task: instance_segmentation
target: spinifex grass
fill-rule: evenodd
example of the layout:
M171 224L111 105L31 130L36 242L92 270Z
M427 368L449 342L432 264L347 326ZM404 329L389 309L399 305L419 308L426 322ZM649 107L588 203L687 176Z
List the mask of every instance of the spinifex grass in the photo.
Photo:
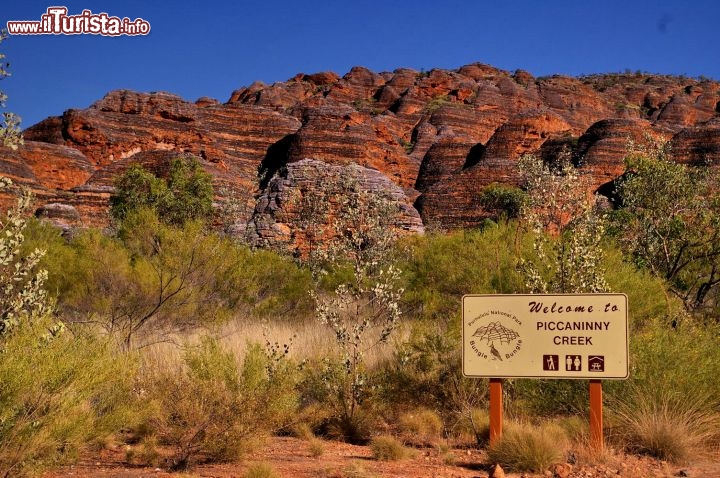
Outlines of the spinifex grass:
M625 400L618 400L614 419L616 423L615 435L628 451L645 454L676 463L683 463L708 451L718 443L720 426L720 414L708 406L709 401L700 396L690 397L667 392L655 393L645 393L639 389L634 389Z
M514 471L540 473L547 469L551 464L562 460L565 447L567 443L567 438L562 428L553 423L546 423L538 426L524 423L516 423L508 427L502 438L488 449L488 461L492 464L498 464Z

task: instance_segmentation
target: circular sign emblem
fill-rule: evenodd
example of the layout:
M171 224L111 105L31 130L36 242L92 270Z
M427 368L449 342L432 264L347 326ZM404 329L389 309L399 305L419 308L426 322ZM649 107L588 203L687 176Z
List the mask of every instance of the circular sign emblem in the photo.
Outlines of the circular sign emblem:
M470 328L479 321L483 324L477 327L470 338L470 347L477 356L488 361L510 361L522 350L522 340L515 327L522 324L515 315L502 311L493 310L482 313L469 322Z

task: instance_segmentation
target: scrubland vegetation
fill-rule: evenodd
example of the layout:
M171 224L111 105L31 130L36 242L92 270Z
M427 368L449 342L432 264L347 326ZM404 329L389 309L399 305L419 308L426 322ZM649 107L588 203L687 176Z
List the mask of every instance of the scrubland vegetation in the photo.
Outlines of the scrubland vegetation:
M720 210L706 174L668 163L659 149L630 153L627 179L618 186L620 208L609 212L581 193L584 178L568 164L546 165L530 157L522 161L528 179L524 191L492 186L482 198L494 215L482 228L398 238L389 233L390 206L346 183L347 196L332 202L333 211L316 209L317 236L324 245L300 260L276 251L253 249L207 228L207 181L189 159L174 165L169 179L159 179L135 167L118 181L112 231L77 230L69 238L48 224L26 218L23 202L3 219L0 246L2 297L0 324L0 476L19 476L75 460L82 449L124 445L128 462L181 470L200 462L238 460L272 434L293 434L306 440L314 457L323 455L323 439L370 443L377 459L404 459L413 447L488 446L487 380L463 378L460 365L460 298L467 293L624 291L630 303L631 370L629 381L605 382L607 440L610 448L681 461L716 452L720 444L720 311L717 299ZM519 471L541 471L587 447L588 382L571 380L506 380L504 401L509 421L503 438L488 449L489 460ZM680 198L693 209L671 203L673 181L689 182ZM655 213L648 193L660 191L667 180L661 212ZM271 467L257 465L248 476L274 476Z

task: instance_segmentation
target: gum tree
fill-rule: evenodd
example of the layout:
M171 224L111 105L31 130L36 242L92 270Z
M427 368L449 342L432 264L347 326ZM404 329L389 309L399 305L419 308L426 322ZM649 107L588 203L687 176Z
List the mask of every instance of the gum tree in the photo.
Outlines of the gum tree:
M624 249L631 254L636 264L647 268L654 274L666 280L672 293L681 298L687 310L696 310L706 304L709 295L720 283L720 197L717 190L717 173L703 165L694 167L673 162L666 145L652 144L645 147L631 145L630 153L626 156L626 173L617 186L617 192L620 199L620 208L615 215L614 224Z
M367 369L367 353L379 345L387 342L398 325L401 314L399 303L403 291L399 287L400 271L392 265L392 247L396 238L392 225L399 212L398 206L388 198L364 190L355 179L341 178L325 186L332 200L326 217L328 224L324 231L327 236L313 258L325 267L349 267L352 273L330 293L319 291L313 293L317 320L331 330L334 335L338 353L338 360L328 359L322 378L339 425L346 438L352 440L362 440L363 403L372 389L371 379ZM319 266L317 276L322 277L326 270Z
M589 193L588 180L574 167L566 156L560 156L555 164L546 164L543 160L531 155L525 155L519 163L524 180L528 199L522 212L522 219L535 235L534 249L535 258L521 260L520 268L526 279L526 286L531 293L588 293L605 292L609 290L602 267L603 253L600 243L605 232L605 215L597 208L595 198Z

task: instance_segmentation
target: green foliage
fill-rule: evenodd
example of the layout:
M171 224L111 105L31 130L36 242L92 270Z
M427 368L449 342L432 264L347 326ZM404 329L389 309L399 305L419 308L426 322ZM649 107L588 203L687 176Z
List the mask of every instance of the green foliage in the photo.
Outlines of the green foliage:
M402 138L398 138L398 142L405 152L408 155L412 153L416 145L416 141L407 141Z
M17 208L10 210L0 226L0 328L0 476L17 476L74 458L79 448L89 442L119 428L123 405L130 403L128 356L118 358L106 345L80 335L73 337L64 332L64 324L53 320L43 284L48 273L36 269L44 252L38 249L28 252L23 247L26 221L22 214L29 202L29 196L24 192L18 200ZM7 178L0 178L0 187L7 188L12 184Z
M254 250L213 233L207 233L201 223L190 221L179 227L165 225L148 209L129 214L114 239L92 229L79 232L70 240L61 237L59 229L31 220L24 252L40 245L49 248L41 263L49 272L48 288L57 298L57 307L67 321L95 324L130 348L137 348L161 340L167 340L177 333L220 324L236 314L261 318L275 317L289 321L301 321L311 315L313 303L307 292L312 284L310 273L289 258L270 251Z
M705 397L708 407L720 407L720 385L716 378L720 372L720 350L717 346L720 331L716 325L700 326L689 321L683 322L673 328L663 321L654 319L643 331L636 331L631 340L631 360L630 381L611 383L607 395L621 397L630 395L628 388L633 389L641 387L647 395L656 395L664 391L671 390L681 396L698 396Z
M20 117L11 112L2 112L2 122L0 122L0 136L3 146L16 150L18 146L23 144L22 132L20 128ZM0 53L0 80L10 75L8 69L10 64L4 61L6 57L4 53ZM0 107L4 107L8 96L0 90ZM3 29L0 32L0 44L7 39L7 31Z
M624 293L628 296L629 314L629 326L631 334L644 329L646 325L659 317L668 317L673 315L676 310L682 309L682 305L675 299L667 295L664 280L650 274L647 270L639 269L625 259L621 251L615 243L607 242L603 244L605 276L610 290Z
M505 431L502 437L488 449L488 463L497 464L516 472L524 472L543 473L551 464L561 461L563 457L563 447L566 443L567 439L562 429L554 424L545 424L538 426L527 424L516 424Z
M41 257L37 267L49 271L44 286L50 298L57 298L60 293L61 274L71 274L69 266L72 260L73 253L68 241L63 235L63 230L46 221L39 220L29 216L26 220L26 226L23 232L24 239L20 251L20 255L27 256L31 254L36 250L44 250L45 254Z
M528 200L527 193L516 187L497 183L493 183L483 189L480 195L480 204L491 216L495 221L502 220L506 221L510 219L518 218L525 207Z
M175 451L170 464L171 469L177 470L189 468L199 457L216 462L230 461L236 459L249 449L262 437L287 425L297 407L297 398L294 392L294 377L290 369L270 369L268 359L259 346L255 345L250 347L240 367L235 357L221 348L217 341L205 337L198 346L186 348L183 367L176 369L148 370L144 386L148 391L153 411L149 426L161 443L174 446Z
M720 199L717 189L717 177L706 167L692 167L672 162L667 149L664 145L653 144L645 147L633 144L626 159L627 171L624 179L617 186L622 208L615 215L614 227L623 247L633 258L637 265L648 268L652 273L668 281L671 291L683 300L688 310L696 310L704 305L709 293L720 283Z
M476 412L479 408L486 408L488 404L488 379L465 378L461 372L461 361L459 328L457 324L446 330L442 330L437 324L422 322L414 325L409 339L398 347L393 362L386 368L382 390L384 394L383 399L386 403L429 408L439 413L448 431L456 436L471 434L476 443L482 445L487 441L487 424L477 419Z
M338 353L309 361L304 368L304 379L300 387L304 402L319 404L320 412L316 418L317 426L329 437L352 443L366 443L377 420L379 404L375 386L378 380L375 374L363 367L362 374L352 375L347 372L348 365Z
M50 314L51 307L43 287L48 272L37 269L44 252L39 249L30 250L25 242L26 219L23 214L29 204L30 196L23 190L15 208L8 211L0 226L0 379L0 472L4 476L16 476L34 468L40 468L72 457L80 446L117 426L114 413L128 396L120 396L127 388L127 375L122 367L123 360L114 361L111 352L91 340L64 334L64 324L53 320ZM7 178L0 178L0 188L10 188L12 184Z
M412 316L447 324L458 319L461 308L460 300L463 294L492 293L512 293L523 289L522 277L516 271L517 257L529 250L526 238L521 235L515 222L490 225L482 230L461 231L444 234L432 234L404 238L399 247L402 251L399 267L405 272L405 292L403 299Z
M79 449L119 430L133 414L132 382L135 369L132 357L126 354L119 355L107 344L90 337L66 333L50 337L47 332L53 328L53 321L46 317L36 317L35 321L21 323L3 338L0 358L0 477L20 476L76 459Z
M649 356L638 354L638 348L648 346L658 339L648 337L648 333L656 334L667 328L667 323L662 323L656 318L669 316L679 306L666 298L663 281L649 275L646 271L639 270L625 260L616 247L605 246L603 255L607 281L612 290L628 294L630 335L632 353L630 362L632 366L629 382L608 382L605 388L608 393L612 390L627 383L633 383L640 375L656 369L664 359L660 348L654 351L659 355L649 363ZM561 415L586 414L589 399L587 382L580 380L523 380L512 380L512 386L506 387L512 398L513 407L517 413L546 417Z
M397 348L392 366L386 370L385 389L388 401L396 400L408 406L420 406L447 412L453 401L454 383L460 379L460 366L459 333L454 329L445 332L438 327L422 322L413 325L410 337Z
M720 331L717 325L698 325L690 321L676 321L676 327L669 327L666 321L657 319L648 322L642 330L636 331L631 340L630 380L621 382L611 382L605 387L606 395L612 405L609 423L613 426L615 438L630 451L648 454L667 460L682 462L694 457L717 444L720 425L720 385L716 378L720 372L720 351L717 346Z
M231 269L225 280L224 294L232 299L231 305L234 310L242 310L243 306L250 307L250 313L260 318L271 318L277 321L300 322L312 316L314 303L308 292L313 286L311 274L308 269L300 266L289 257L267 250L254 250L237 244L229 254L236 259L236 266Z
M134 164L121 176L115 182L116 193L111 197L111 215L120 222L131 212L144 208L149 208L155 211L165 224L180 225L187 221L208 218L212 213L213 191L211 175L203 171L197 159L189 155L173 159L166 178L160 178L147 171L140 165Z
M404 251L401 267L406 271L406 291L404 298L410 315L425 319L428 323L415 323L409 339L398 348L393 366L387 370L386 400L424 406L440 411L451 429L459 423L467 423L473 408L486 405L486 391L478 381L460 377L459 322L462 295L468 293L511 293L523 289L522 279L515 268L517 257L530 254L529 234L520 235L514 222L484 228L480 231L468 231L408 238L402 244ZM605 277L612 290L627 292L629 299L631 332L640 331L656 317L664 317L673 310L673 301L667 302L662 281L634 267L625 261L617 248L607 244L598 244L603 252ZM513 380L507 383L508 406L514 413L544 416L584 413L588 400L587 383L580 381Z
M518 415L547 417L564 416L569 416L577 414L585 414L588 406L589 400L588 382L584 380L553 380L531 379L518 379L513 381L511 386L506 387L514 399L513 404L514 412Z
M75 321L95 324L120 341L126 349L137 348L159 340L166 340L178 332L195 329L199 326L220 323L229 316L228 299L222 292L227 290L227 279L235 266L232 242L212 234L206 234L203 225L197 222L189 222L180 228L162 224L152 211L146 209L133 212L126 217L119 232L120 239L108 237L97 231L89 231L78 235L71 244L74 255L59 287L63 292L59 304L65 314Z

